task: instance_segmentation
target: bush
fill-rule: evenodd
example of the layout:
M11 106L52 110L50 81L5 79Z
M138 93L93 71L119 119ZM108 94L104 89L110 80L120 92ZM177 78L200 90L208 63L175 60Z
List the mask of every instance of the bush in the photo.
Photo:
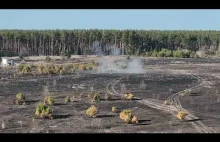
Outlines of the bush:
M84 64L80 64L79 67L81 70L87 70L87 66Z
M157 57L158 52L155 50L154 50L151 55L151 57Z
M26 57L28 56L28 50L25 48L21 48L19 54L19 58L22 60Z
M190 58L191 52L190 50L185 50L183 51L184 55L184 58Z
M204 51L197 51L196 53L199 57L204 58L206 56Z
M195 58L196 56L196 52L194 51L193 50L190 54L190 58Z
M145 57L150 57L152 53L153 52L145 52Z
M120 119L124 120L126 123L138 123L138 120L136 116L133 116L131 110L123 110L120 114Z
M22 60L24 60L25 56L21 55L19 55L19 59Z
M125 93L124 98L130 100L132 100L134 96L132 93Z
M138 118L135 116L134 115L131 122L134 123L138 123Z
M177 50L173 52L173 57L178 58L184 58L184 52L180 50Z
M53 105L54 105L55 100L54 97L50 96L46 96L44 100L44 104Z
M157 57L165 57L164 53L162 52L164 51L161 51L157 53Z
M45 67L41 64L40 63L37 67L38 72L41 74L43 74L45 69L44 70Z
M118 108L114 106L113 108L112 106L112 112L116 113L118 110L116 109Z
M168 49L162 49L161 51L157 53L157 57L172 57L172 51Z
M96 108L93 104L91 107L90 107L86 110L86 114L90 117L96 117L96 116L98 112L97 106Z
M53 65L48 65L44 67L44 73L49 74L53 74L57 73L56 70L55 66Z
M30 72L31 72L31 68L27 65L24 65L23 69L22 70L22 74L26 74Z
M195 58L199 58L199 56L196 52L195 57Z
M112 99L111 97L112 96L106 93L105 96L105 100L109 100L108 101Z
M170 105L169 101L167 100L165 100L164 103L166 105Z
M20 92L21 93L19 93L16 95L16 99L21 100L25 100L25 98L24 94Z
M67 55L67 59L71 58L71 54L68 53Z
M68 59L72 56L69 54L70 53L64 50L62 51L61 51L60 55L64 60L65 58Z
M25 65L23 64L19 64L18 69L20 71L22 71Z
M46 104L40 103L39 103L36 108L35 113L36 116L42 118L52 118L52 112L50 107L45 105Z
M68 96L66 96L65 99L65 103L67 103L71 101L70 97Z
M18 105L19 105L25 104L25 98L24 94L20 92L20 93L17 94L16 97L15 103Z
M217 57L220 57L220 50L217 50L215 54Z
M50 56L47 56L45 59L46 62L50 62L52 60Z
M177 117L179 120L183 120L188 114L187 112L183 111L178 111Z
M93 94L95 95L89 94L88 96L91 100L91 102L99 102L100 101L100 97L98 93Z
M56 65L55 68L55 72L57 73L61 73L61 70L63 70L63 66L61 65L62 66Z

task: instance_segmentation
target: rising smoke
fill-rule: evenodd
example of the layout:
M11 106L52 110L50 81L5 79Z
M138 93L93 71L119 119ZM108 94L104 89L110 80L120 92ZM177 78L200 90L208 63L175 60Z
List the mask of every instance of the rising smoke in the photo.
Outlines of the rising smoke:
M97 69L97 73L138 73L143 73L145 72L143 68L143 64L141 59L140 58L122 59L115 59L119 57L120 57L121 53L121 49L116 46L111 46L110 49L110 56L112 56L112 58L107 58L109 57L103 56L105 55L103 51L102 50L101 45L100 43L96 41L93 45L93 53L95 53L97 55L101 56L100 60L99 61L100 65ZM125 56L124 58L126 58Z

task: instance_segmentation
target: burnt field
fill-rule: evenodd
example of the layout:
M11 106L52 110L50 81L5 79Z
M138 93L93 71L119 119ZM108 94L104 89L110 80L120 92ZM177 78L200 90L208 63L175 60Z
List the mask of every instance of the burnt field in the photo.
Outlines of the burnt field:
M15 69L5 69L1 68L0 93L0 119L4 129L0 128L0 133L216 133L220 132L219 122L220 114L220 90L218 89L220 85L219 77L220 77L220 59L167 59L145 58L141 60L144 72L139 73L110 71L111 72L98 72L95 70L78 72L70 74L25 76L14 77L13 73ZM45 94L49 94L55 98L55 104L51 106L53 118L49 119L36 118L35 113L35 109L38 103L44 101ZM130 109L134 115L138 117L139 123L135 124L128 124L119 118L119 113L112 112L113 105L117 107L119 111L126 109ZM96 117L92 118L88 117L85 112L87 108L91 106L91 102L87 95L90 93L99 93L101 101L93 103L98 107L99 112ZM25 96L25 105L17 105L14 103L15 97L18 92L23 92ZM176 116L179 110L183 110L189 113L184 120L179 120ZM127 100L123 99L124 92L131 92L135 97L131 100ZM66 96L74 97L73 101L66 103L64 102ZM104 99L106 93L113 97L109 100ZM166 99L170 104L164 104Z

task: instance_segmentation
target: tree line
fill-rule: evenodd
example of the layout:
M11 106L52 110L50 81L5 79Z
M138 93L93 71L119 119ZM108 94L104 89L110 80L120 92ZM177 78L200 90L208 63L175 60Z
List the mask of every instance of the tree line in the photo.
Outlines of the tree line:
M95 49L101 49L102 53L106 55L112 54L111 51L114 50L119 50L120 54L127 55L141 55L151 51L160 51L163 49L167 49L172 51L176 50L180 50L187 49L191 51L204 51L213 54L219 49L219 45L220 31L178 31L142 30L104 30L93 29L89 30L0 30L0 52L1 56L9 56L18 55L22 52L25 52L29 55L60 55L61 51L66 51L71 54L80 55L89 55L96 54Z

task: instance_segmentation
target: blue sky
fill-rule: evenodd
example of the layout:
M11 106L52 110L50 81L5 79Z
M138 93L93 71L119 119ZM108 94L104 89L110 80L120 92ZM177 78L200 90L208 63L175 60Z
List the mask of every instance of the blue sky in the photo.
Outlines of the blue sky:
M220 30L220 10L155 10L112 10L88 10L60 10L42 10L0 10L0 29L134 29L157 30Z

